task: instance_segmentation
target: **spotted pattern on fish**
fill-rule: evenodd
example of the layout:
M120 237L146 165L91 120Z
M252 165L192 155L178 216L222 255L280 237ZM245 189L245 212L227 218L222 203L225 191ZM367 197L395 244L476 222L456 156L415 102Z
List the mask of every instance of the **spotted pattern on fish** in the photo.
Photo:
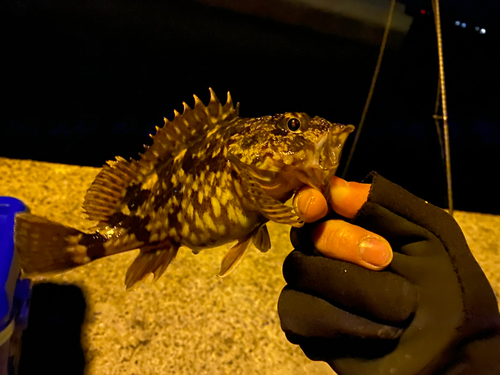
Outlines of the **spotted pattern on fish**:
M162 128L157 127L153 142L137 160L126 160L120 157L104 166L87 193L83 207L90 219L100 222L94 234L86 234L28 214L19 215L17 240L23 269L29 274L64 270L106 256L138 248L142 251L127 271L126 284L128 288L152 273L158 278L174 258L180 245L189 246L195 253L207 248L238 240L222 261L220 276L228 274L242 258L247 248L252 244L262 251L267 251L271 245L265 224L268 220L299 227L304 223L293 208L284 204L301 186L308 185L326 191L330 178L335 172L343 145L353 126L333 123L319 117L311 117L304 113L294 112L254 118L238 117L239 105L234 106L230 94L223 106L210 88L210 102L206 106L195 95L193 109L183 102L183 114L174 110L175 118L170 121L166 119ZM43 240L52 253L45 261L41 261ZM44 231L38 230L43 224Z

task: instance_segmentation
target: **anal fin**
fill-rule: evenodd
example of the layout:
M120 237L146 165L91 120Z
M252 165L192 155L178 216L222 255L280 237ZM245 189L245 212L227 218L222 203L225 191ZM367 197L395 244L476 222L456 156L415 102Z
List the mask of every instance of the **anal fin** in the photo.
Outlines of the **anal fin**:
M171 244L155 250L145 249L141 249L141 251L134 261L130 266L127 271L125 280L126 288L129 289L145 278L151 273L153 273L155 281L163 274L178 252L178 246Z

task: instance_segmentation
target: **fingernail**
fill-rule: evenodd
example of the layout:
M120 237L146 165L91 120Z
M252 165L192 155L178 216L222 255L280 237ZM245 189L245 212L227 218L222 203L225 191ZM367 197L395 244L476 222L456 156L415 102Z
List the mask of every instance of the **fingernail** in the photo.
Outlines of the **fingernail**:
M392 251L389 243L385 243L386 241L375 238L370 236L371 237L366 237L359 243L359 247L361 258L366 262L374 266L381 267L385 266L389 264L392 258Z
M296 199L296 204L298 209L300 213L306 216L314 197L311 191L307 189L307 190L300 192L299 193Z

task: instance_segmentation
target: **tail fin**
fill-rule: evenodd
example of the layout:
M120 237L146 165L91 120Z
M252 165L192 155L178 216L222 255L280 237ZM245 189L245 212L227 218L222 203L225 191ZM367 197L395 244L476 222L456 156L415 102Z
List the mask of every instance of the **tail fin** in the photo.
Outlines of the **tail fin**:
M126 277L126 287L130 288L150 274L154 272L155 280L159 278L177 254L178 247L167 241L151 245L146 245L136 239L134 235L130 236L119 236L115 238L106 238L97 232L93 234L87 234L75 229L67 227L44 218L27 213L18 213L15 218L15 225L14 238L16 250L19 255L21 268L26 276L34 276L42 274L62 272L88 263L102 257L140 248L141 252L129 268Z
M27 213L19 213L15 219L15 230L14 237L16 249L19 255L21 267L27 276L45 273L50 273L61 272L87 263L96 258L100 257L98 249L102 247L102 240L93 235L84 233L75 229L67 227L38 216Z

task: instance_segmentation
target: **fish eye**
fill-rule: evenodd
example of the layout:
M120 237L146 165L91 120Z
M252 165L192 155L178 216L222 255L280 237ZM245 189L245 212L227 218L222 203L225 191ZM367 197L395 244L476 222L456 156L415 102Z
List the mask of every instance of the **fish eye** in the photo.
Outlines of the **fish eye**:
M300 120L296 118L292 118L288 120L287 125L287 126L289 130L294 132L299 130L301 125Z

